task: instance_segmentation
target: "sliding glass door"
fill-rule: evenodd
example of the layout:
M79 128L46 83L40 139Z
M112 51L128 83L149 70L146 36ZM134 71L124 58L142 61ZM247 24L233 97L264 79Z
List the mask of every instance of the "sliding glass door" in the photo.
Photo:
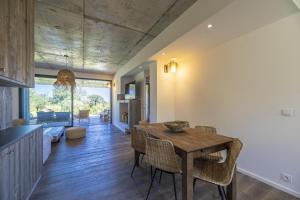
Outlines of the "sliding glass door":
M76 88L74 91L74 125L96 125L105 123L109 123L111 119L111 96L110 81L95 80L83 79L76 79Z
M42 124L45 126L72 126L71 116L72 118L71 97L72 93L70 88L61 88L52 86L56 79L55 78L37 77L35 79L35 88L29 89L29 110L30 114L29 115L31 123Z
M93 80L85 79L76 79L76 87L72 92L70 88L63 88L52 86L56 79L55 77L35 77L35 88L25 89L23 92L25 98L22 98L24 111L23 112L24 117L32 124L43 124L44 127L63 126L76 126L95 125L107 123L110 123L111 119L111 94L110 81Z

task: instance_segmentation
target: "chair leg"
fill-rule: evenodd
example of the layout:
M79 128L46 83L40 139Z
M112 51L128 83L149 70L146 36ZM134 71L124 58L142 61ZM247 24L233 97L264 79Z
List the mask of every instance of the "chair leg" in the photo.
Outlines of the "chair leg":
M196 182L197 179L195 177L193 180L193 188L195 188Z
M151 180L151 183L148 190L146 200L148 199L152 186L153 182L154 181L157 169L155 169L154 174Z
M221 189L226 200L227 200L227 195L224 187L221 187Z
M138 164L140 155L139 153L138 157L135 158L135 160L133 168L131 173L131 177L132 177L136 166L138 166Z
M146 154L142 154L141 163L143 162L144 156Z
M218 190L222 200L226 200L226 197L224 197L224 194L221 186L218 185L217 188L218 186Z
M131 178L133 175L134 171L137 164L135 160L135 162L131 173Z
M177 196L176 185L175 174L173 173L172 175L173 179L173 183L175 196L175 200L177 200Z
M150 166L151 174L150 173L151 177L150 175L150 180L152 180L152 176L153 172L152 166Z
M162 173L162 169L160 172L159 185L161 183L162 175L163 171Z

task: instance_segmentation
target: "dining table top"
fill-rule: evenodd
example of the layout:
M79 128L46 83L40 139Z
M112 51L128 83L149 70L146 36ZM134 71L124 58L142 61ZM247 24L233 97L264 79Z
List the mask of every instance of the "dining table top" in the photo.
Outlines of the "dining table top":
M166 127L164 126L151 126L151 124L147 127L149 131L149 134L156 138L158 138L164 140L168 140L172 142L174 146L188 153L191 152L199 151L219 146L228 144L234 140L234 138L226 136L219 134L204 133L200 132L201 131L196 128L186 128L181 132L173 132Z

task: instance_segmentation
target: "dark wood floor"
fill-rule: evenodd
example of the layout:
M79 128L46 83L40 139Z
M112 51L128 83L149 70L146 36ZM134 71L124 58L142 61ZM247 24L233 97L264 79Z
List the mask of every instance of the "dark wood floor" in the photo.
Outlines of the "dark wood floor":
M103 199L108 200L140 200L145 199L146 192L150 181L150 169L143 163L141 167L136 169L133 179L129 176L133 165L133 151L130 146L130 136L125 136L116 128L111 125L98 125L94 126L89 126L86 139L67 141L63 139L57 144L53 145L51 155L44 168L41 180L32 195L31 200L99 200ZM282 192L242 174L238 174L238 200L296 200L296 198ZM160 185L157 180L155 183L149 199L162 200L174 199L173 192L171 175L165 174ZM195 194L195 199L207 200L220 199L217 190L216 186L205 183L198 182L194 192ZM176 178L179 198L181 195L180 187L181 185L181 178L178 174Z

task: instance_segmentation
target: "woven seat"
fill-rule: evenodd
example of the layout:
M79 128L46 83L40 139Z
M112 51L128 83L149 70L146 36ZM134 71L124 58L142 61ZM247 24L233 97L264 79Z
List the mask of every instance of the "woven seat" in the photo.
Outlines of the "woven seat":
M214 161L218 162L222 160L223 158L220 151L219 152L209 153L211 154L200 153L196 156L200 159ZM198 132L202 133L206 133L217 134L217 131L215 127L207 126L195 126L195 127L198 131Z
M230 184L232 180L236 163L236 161L242 148L242 144L240 140L238 139L234 139L234 140L230 145L227 151L227 156L225 162L220 163L207 160L195 160L194 163L194 176L195 180L194 181L197 179L203 180L217 185L222 199L226 199L226 196L224 186L226 186Z
M82 127L70 127L72 128L67 128L65 132L66 136L66 139L77 139L82 138L86 136L86 128Z

